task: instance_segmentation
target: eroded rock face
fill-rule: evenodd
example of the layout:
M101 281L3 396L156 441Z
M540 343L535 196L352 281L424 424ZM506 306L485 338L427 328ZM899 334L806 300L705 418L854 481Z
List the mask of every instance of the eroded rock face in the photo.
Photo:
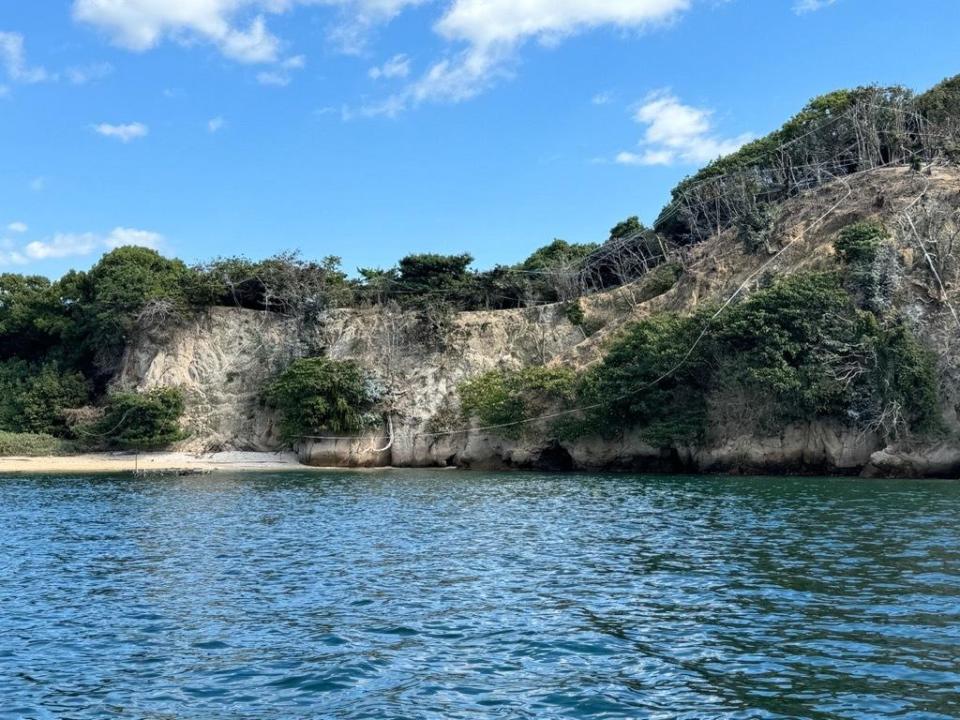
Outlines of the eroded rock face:
M457 314L442 329L421 327L416 316L379 310L334 310L303 324L269 313L215 307L181 326L143 334L130 347L116 382L126 388L181 387L188 398L184 423L191 436L177 449L196 452L223 450L275 450L283 447L274 413L260 401L263 386L296 357L327 355L335 359L356 359L372 372L387 390L393 427L392 443L386 422L357 438L306 439L296 448L303 463L349 467L459 467L483 469L622 470L649 472L806 473L957 476L960 471L960 333L944 302L932 301L920 279L924 267L905 239L900 245L907 276L900 310L939 357L945 438L931 447L887 448L879 437L827 421L792 425L773 437L761 435L747 423L715 422L703 447L650 448L635 432L613 439L593 438L571 443L507 440L493 433L470 430L460 417L457 387L461 382L491 370L553 364L582 368L603 357L605 344L627 323L661 312L689 312L702 303L718 303L742 286L749 292L755 272L781 273L835 266L832 242L838 229L851 222L878 216L874 200L880 187L887 198L882 213L892 213L919 192L956 196L960 172L941 168L929 179L897 169L875 172L844 201L845 189L825 187L784 204L780 224L791 231L789 250L776 257L747 253L733 235L721 235L691 248L683 277L671 291L649 300L632 286L582 299L589 324L601 328L590 337L568 321L559 306ZM808 234L794 230L839 199L845 203L837 216Z

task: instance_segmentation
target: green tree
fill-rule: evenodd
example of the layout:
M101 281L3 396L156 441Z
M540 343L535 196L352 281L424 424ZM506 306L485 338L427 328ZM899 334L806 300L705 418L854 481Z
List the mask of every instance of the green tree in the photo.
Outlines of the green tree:
M89 402L91 391L90 383L78 372L65 371L56 363L50 362L40 365L22 360L8 360L0 363L0 430L64 436L68 432L63 410L82 407Z
M629 428L639 427L646 442L658 447L698 439L704 431L706 418L706 397L709 378L709 360L706 345L698 343L705 318L663 314L633 325L613 344L604 360L581 378L577 404L590 408L583 418L574 418L562 423L560 431L562 435L593 434L612 435Z
M107 400L103 417L86 433L80 432L81 440L97 443L102 440L108 447L125 450L157 450L165 448L185 437L179 422L186 407L182 392L173 388L160 388L145 392L121 392L110 395Z
M468 268L474 258L468 254L451 255L431 254L413 254L401 259L398 266L397 288L401 293L416 295L434 295L460 292L469 277Z
M338 361L320 357L297 360L266 387L263 394L268 404L281 412L281 433L286 440L293 441L305 435L327 432L340 433L359 431L372 420L370 413L379 398L379 391L366 372L355 361Z
M130 337L137 326L138 315L150 301L161 301L168 304L171 312L181 314L187 307L187 298L185 293L186 279L190 271L181 261L166 259L154 250L140 247L121 247L103 256L85 277L75 279L74 283L81 295L80 303L76 307L78 322L74 329L79 337L75 338L94 356L97 368L108 374L114 370Z
M2 274L0 278L0 358L17 358L38 359L57 348L69 324L66 304L61 300L59 292L60 286L43 277Z
M638 216L632 216L612 227L610 231L610 240L625 239L644 232L647 230L646 226L641 222Z

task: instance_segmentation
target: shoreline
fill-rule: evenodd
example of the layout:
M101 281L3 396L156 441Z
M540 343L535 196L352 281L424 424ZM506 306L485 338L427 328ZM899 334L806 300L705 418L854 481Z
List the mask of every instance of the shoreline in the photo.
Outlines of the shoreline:
M7 473L49 474L64 473L199 473L229 471L315 471L324 469L301 464L294 452L226 452L203 454L180 452L159 452L155 453L95 453L59 456L16 456L0 457L0 474Z

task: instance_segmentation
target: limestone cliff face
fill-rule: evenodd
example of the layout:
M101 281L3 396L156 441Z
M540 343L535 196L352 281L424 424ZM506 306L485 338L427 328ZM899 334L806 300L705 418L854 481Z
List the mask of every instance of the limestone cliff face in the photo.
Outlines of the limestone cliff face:
M382 427L359 438L305 439L298 449L304 463L333 466L435 466L719 472L809 472L957 476L960 472L960 330L950 308L960 306L958 287L935 288L927 269L928 260L914 237L896 237L904 274L901 307L928 346L938 352L945 435L926 447L886 447L880 438L826 420L787 427L775 436L765 436L724 408L724 399L711 403L711 431L703 447L651 448L630 432L615 440L594 439L562 444L505 440L492 433L468 430L460 416L456 387L464 380L494 369L553 364L583 367L602 358L605 345L624 324L663 311L688 311L707 301L719 306L737 292L748 293L766 276L834 265L832 241L841 228L854 221L876 217L891 226L909 204L932 198L960 206L960 171L941 168L925 175L902 169L873 171L852 182L821 187L782 206L768 252L748 253L731 232L689 248L682 279L669 291L650 300L643 282L581 300L590 326L601 328L590 336L567 320L559 306L507 311L461 313L439 327L426 327L416 316L379 310L334 310L303 324L273 314L216 307L182 326L142 335L128 349L117 383L124 387L180 386L187 394L188 408L184 422L191 436L180 448L189 451L281 449L274 415L259 399L264 384L294 358L324 354L336 359L356 359L377 376L387 390L389 410Z

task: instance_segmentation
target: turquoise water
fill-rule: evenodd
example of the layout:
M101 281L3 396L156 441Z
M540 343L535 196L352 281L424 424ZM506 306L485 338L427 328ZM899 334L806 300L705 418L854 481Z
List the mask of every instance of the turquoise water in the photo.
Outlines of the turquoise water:
M366 474L255 474L148 480L106 477L0 478L0 718L801 718L960 718L960 483L834 479L502 475L413 471Z

